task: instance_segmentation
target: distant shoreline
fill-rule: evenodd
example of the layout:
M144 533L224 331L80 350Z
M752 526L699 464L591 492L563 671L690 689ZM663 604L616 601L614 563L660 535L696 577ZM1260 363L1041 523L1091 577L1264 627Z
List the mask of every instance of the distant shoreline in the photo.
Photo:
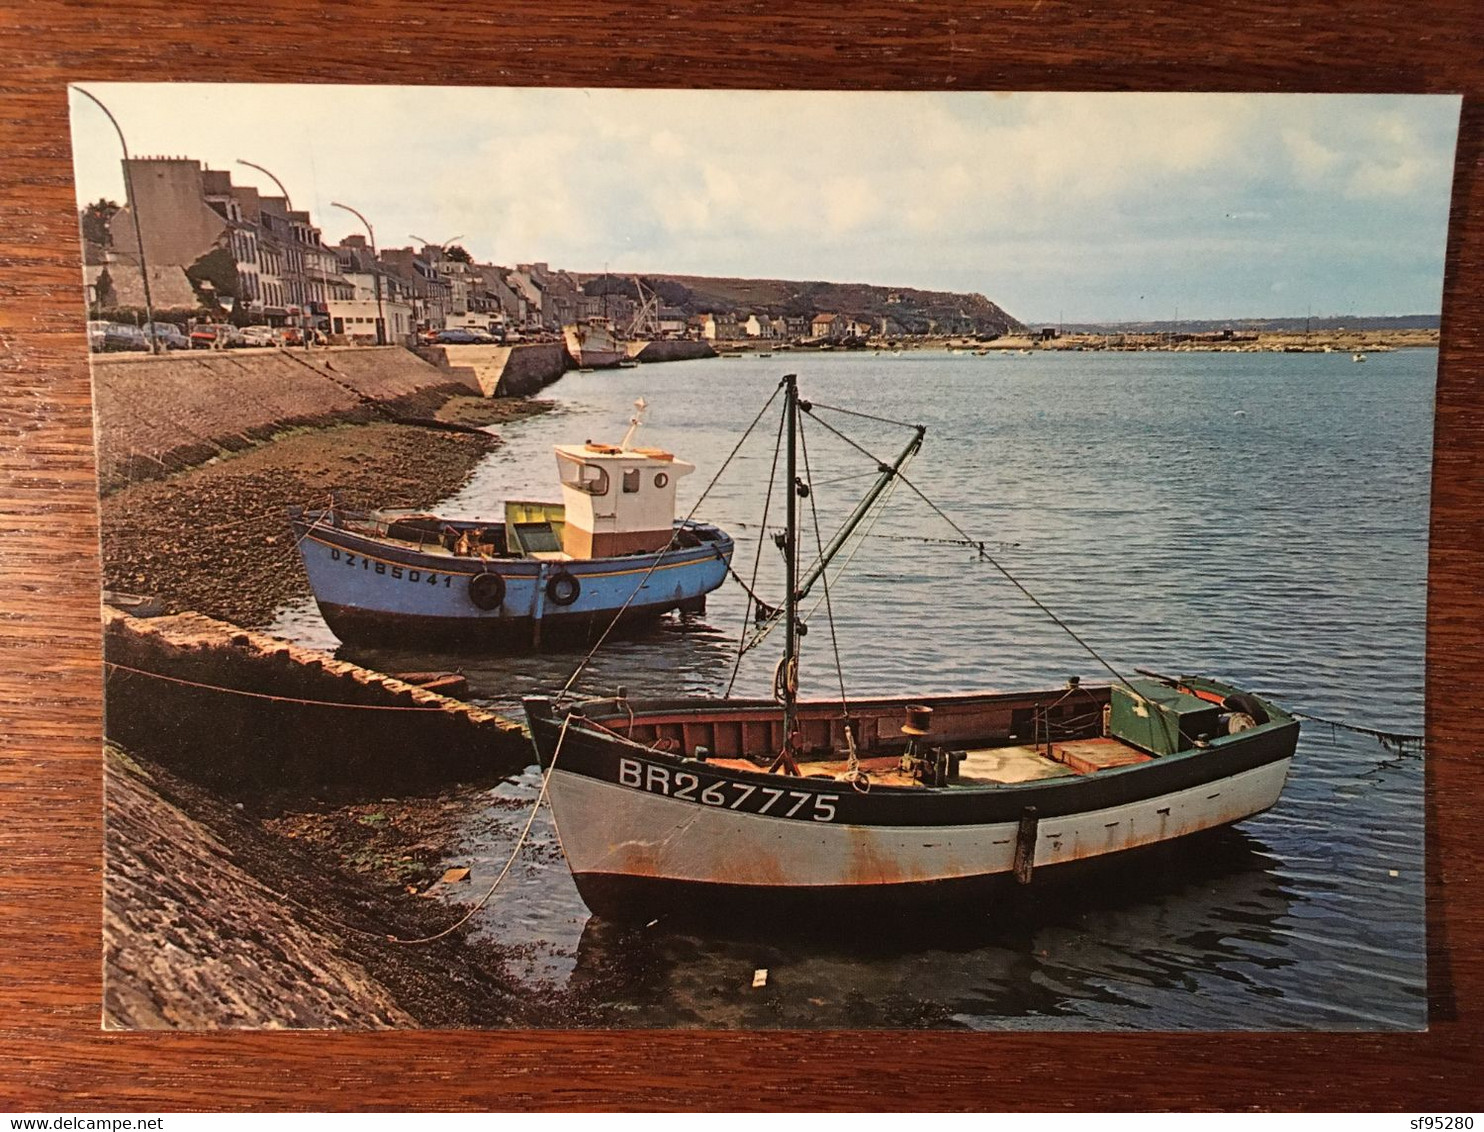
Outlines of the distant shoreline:
M1005 335L986 342L972 337L918 337L868 340L865 345L848 347L832 343L777 343L756 339L714 342L720 354L757 354L778 351L864 353L934 350L976 354L991 354L1045 351L1341 353L1360 354L1439 346L1440 336L1438 328L1403 329L1339 330L1304 332L1235 332L1195 333L1173 332L1110 333L1079 333L1045 337L1038 335Z

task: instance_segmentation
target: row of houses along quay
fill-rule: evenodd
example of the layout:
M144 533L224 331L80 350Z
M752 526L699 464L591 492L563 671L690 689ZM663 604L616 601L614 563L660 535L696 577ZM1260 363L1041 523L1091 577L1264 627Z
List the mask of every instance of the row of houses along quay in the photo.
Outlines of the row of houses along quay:
M345 344L408 344L421 332L470 327L505 337L554 336L564 327L602 320L623 337L648 339L842 341L952 334L997 336L1023 329L1016 320L984 296L867 285L576 272L540 262L504 266L477 262L456 243L377 247L372 221L350 207L366 231L327 245L319 223L307 210L296 209L287 193L272 196L188 157L144 157L125 160L126 201L94 200L80 212L90 318L138 324L148 317L184 325L195 320L317 332Z

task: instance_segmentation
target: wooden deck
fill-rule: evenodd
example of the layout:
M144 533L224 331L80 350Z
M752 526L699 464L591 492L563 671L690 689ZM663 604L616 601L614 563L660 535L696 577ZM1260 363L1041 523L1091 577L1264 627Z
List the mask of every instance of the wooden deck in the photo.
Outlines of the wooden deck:
M958 776L948 787L1008 784L1092 774L1104 770L1148 761L1152 757L1115 738L1102 737L1055 743L1049 758L1044 749L1022 744L965 750ZM876 785L918 787L922 784L901 770L899 756L862 758L858 764ZM806 777L842 779L849 767L845 758L807 759L799 764ZM750 760L712 757L707 763L728 769L755 771L760 768Z

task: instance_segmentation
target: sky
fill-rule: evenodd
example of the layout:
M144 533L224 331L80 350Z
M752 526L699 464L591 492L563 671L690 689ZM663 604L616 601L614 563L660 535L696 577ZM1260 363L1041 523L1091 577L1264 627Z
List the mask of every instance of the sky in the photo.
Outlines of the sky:
M458 242L483 263L537 262L581 272L681 274L850 282L982 293L1022 321L1035 323L1438 313L1460 99L1455 96L928 92L800 92L85 83L114 112L134 156L188 156L276 196L272 180L239 160L269 168L332 243L363 228L337 201L358 209L373 225L378 247ZM72 91L72 129L78 201L124 200L118 136L94 103Z

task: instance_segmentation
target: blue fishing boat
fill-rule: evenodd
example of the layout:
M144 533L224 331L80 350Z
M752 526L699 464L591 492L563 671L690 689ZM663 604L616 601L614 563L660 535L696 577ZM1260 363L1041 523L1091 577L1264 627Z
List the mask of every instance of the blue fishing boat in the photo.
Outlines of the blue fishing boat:
M532 648L597 637L613 623L633 625L672 612L703 612L706 595L726 580L734 541L714 524L675 517L676 481L696 468L663 449L632 446L638 415L620 445L589 442L555 447L564 502L506 501L502 521L451 518L405 510L292 509L289 517L319 610L332 632L345 643L390 645L427 644L467 648Z

